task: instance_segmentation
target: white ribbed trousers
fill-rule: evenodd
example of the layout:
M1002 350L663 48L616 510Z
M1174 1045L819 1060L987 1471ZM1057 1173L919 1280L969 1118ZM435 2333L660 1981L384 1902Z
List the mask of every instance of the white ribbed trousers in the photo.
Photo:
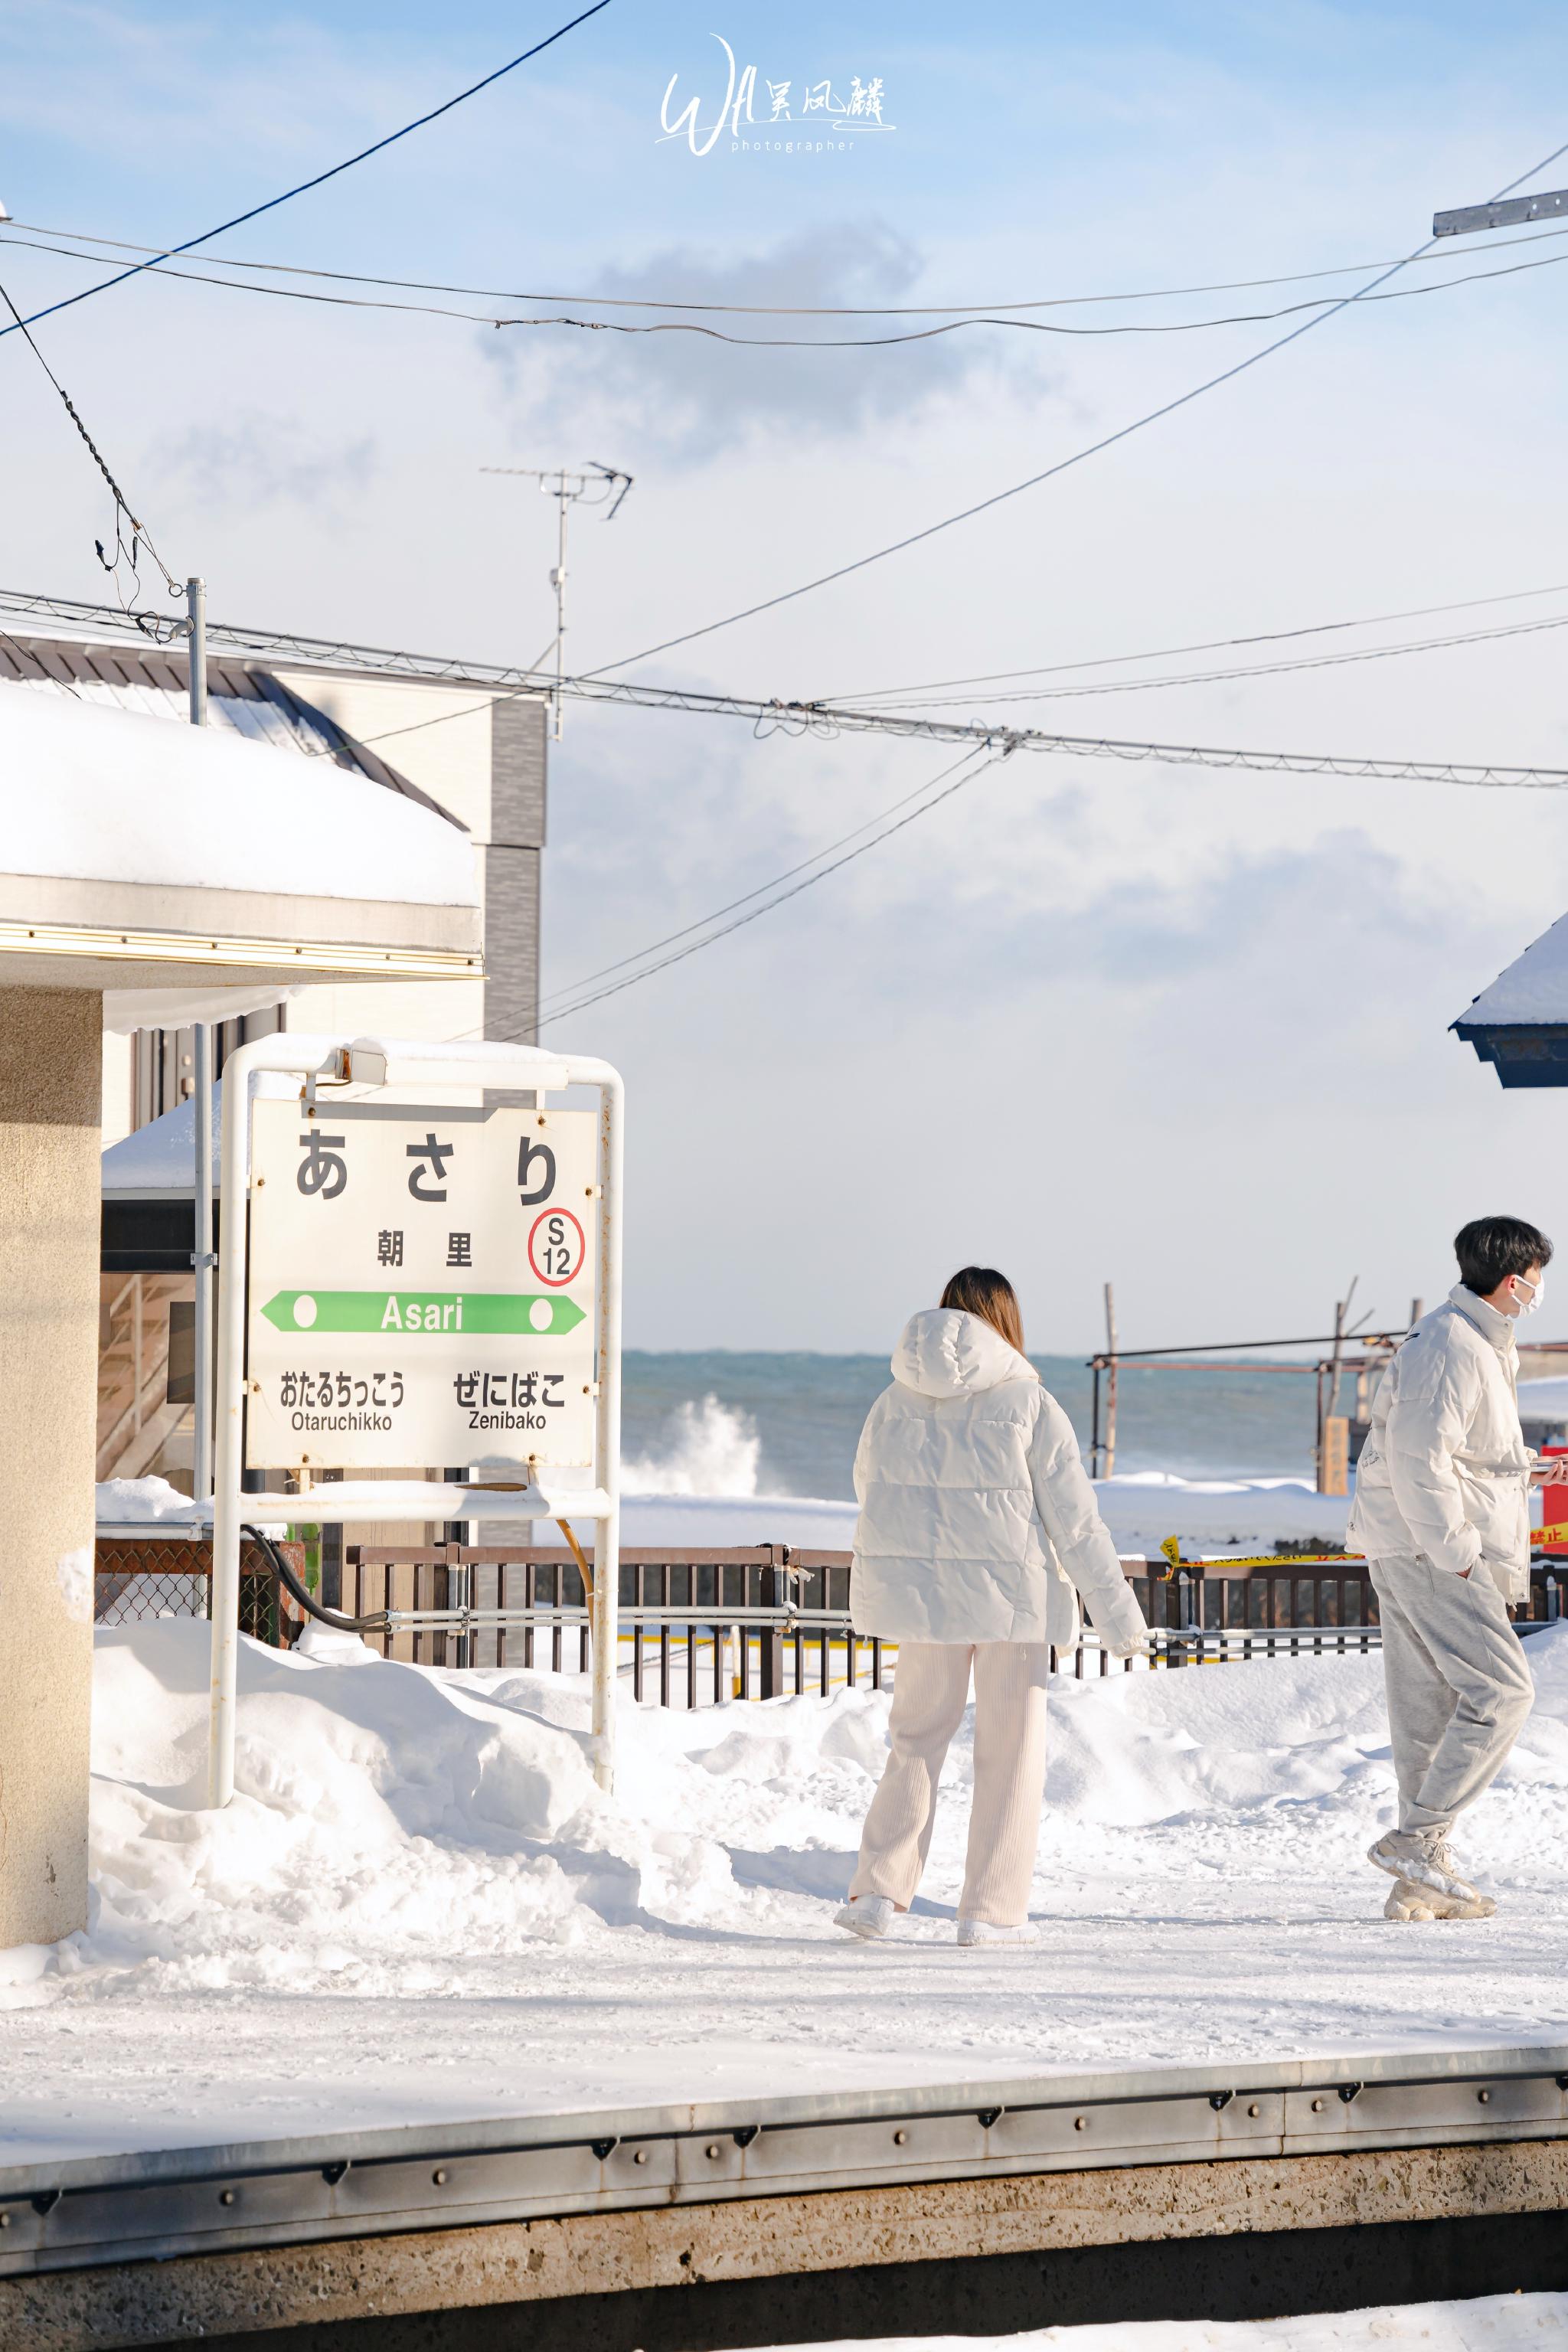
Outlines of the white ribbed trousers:
M931 1843L939 1783L948 1745L964 1713L973 1665L975 1696L973 1786L965 1872L958 1916L1000 1925L1022 1925L1026 1918L1045 1783L1048 1646L1036 1643L949 1644L900 1642L889 1721L890 1753L867 1816L850 1896L884 1895L907 1908L918 1888Z

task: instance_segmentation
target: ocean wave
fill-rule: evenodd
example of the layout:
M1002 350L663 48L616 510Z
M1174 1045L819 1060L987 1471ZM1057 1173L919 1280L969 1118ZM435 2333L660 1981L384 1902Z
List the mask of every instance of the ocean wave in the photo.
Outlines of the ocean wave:
M622 1491L630 1496L702 1496L744 1499L757 1495L762 1441L752 1416L709 1393L700 1402L685 1402L666 1421L663 1443L656 1454L624 1460L622 1472Z

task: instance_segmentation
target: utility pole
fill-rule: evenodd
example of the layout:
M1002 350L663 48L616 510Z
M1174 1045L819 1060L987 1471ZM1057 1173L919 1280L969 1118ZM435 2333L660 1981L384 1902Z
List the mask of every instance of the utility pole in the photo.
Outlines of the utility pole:
M212 1413L214 1321L213 1275L216 1260L213 1246L212 1173L213 1159L213 1083L211 1027L206 1023L194 1024L194 1120L195 1299L193 1323L193 1410L194 1413L193 1486L195 1500L204 1501L214 1494ZM207 724L205 580L194 576L186 581L189 719L194 726Z
M552 697L552 737L561 741L563 725L563 647L566 622L568 512L570 506L585 500L591 507L609 506L605 520L612 521L632 486L633 476L595 461L588 461L588 471L578 472L504 467L481 467L480 472L535 479L541 493L554 497L558 507L557 559L549 577L556 597L556 627L553 641L554 685ZM597 497L588 498L589 490L597 490Z

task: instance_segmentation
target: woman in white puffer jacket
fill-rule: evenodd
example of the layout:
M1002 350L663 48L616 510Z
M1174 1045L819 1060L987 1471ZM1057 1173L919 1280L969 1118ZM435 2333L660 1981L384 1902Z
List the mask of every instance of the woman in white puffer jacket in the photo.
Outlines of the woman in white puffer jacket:
M1049 1649L1073 1650L1081 1637L1078 1594L1088 1600L1100 1640L1119 1657L1142 1650L1148 1630L1099 1513L1068 1419L1025 1357L1020 1309L1011 1285L993 1269L966 1267L947 1284L940 1308L915 1314L892 1356L893 1384L872 1406L856 1455L858 1517L850 1599L856 1632L899 1644L889 1727L890 1756L867 1816L855 1880L835 1922L863 1937L879 1937L913 1899L929 1847L942 1759L965 1709L972 1665L975 1693L973 1798L957 1934L960 1944L1032 1941L1026 1916L1045 1780L1045 1721Z

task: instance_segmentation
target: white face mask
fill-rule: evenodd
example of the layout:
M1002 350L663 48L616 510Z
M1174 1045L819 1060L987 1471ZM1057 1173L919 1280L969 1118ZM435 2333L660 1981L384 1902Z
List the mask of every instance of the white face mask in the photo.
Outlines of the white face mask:
M1521 1301L1518 1312L1521 1318L1535 1313L1542 1305L1545 1295L1545 1277L1543 1273L1528 1298ZM1515 1285L1515 1298L1519 1297L1521 1286L1527 1291L1531 1288L1527 1277L1517 1276L1513 1278Z

